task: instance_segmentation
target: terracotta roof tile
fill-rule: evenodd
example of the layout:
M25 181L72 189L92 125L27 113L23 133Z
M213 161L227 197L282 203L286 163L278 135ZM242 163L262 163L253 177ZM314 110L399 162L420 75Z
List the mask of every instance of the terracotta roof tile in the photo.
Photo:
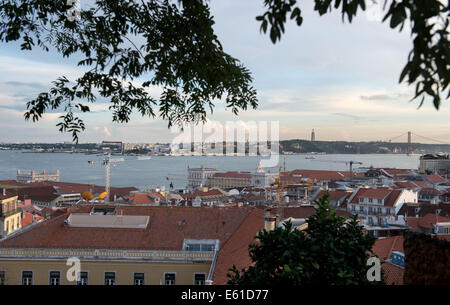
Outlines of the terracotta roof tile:
M21 224L22 228L24 228L30 225L35 222L39 222L45 219L41 216L26 212L23 212L23 216L21 219Z
M214 174L214 177L221 178L228 178L245 179L251 179L251 175L249 172L245 172L229 171L230 172L218 173Z
M69 212L41 223L27 231L0 242L0 247L35 248L71 248L78 249L83 248L126 249L169 250L181 250L184 238L196 238L219 239L221 246L232 236L243 222L255 209L251 208L201 208L195 209L187 207L159 207L137 206L115 206L116 213L126 215L145 215L150 216L150 221L146 229L93 228L72 227L64 224L64 220L68 217ZM73 212L79 213L89 213L93 206L86 205Z
M9 199L9 198L17 196L17 194L13 191L15 190L9 190L5 189L5 195L4 195L2 190L0 193L0 200L2 200Z
M383 262L381 266L384 272L384 279L386 284L389 285L404 285L404 277L405 269L393 264L389 262Z
M406 219L407 225L413 229L414 231L423 232L424 232L424 229L432 229L437 222L450 222L450 217L441 216L434 213L429 213L422 217L407 217Z
M434 183L441 183L446 181L447 180L439 175L435 174L430 174L432 175L427 175L427 179Z
M393 236L395 237L381 238L377 239L373 247L372 246L372 251L382 260L390 259L392 251L395 251L404 252L403 244L404 240L403 236Z
M240 270L248 267L252 265L248 250L248 246L253 243L255 243L255 237L259 231L264 228L264 211L256 208L243 222L239 227L234 235L224 244L219 252L217 261L213 277L213 283L217 285L226 284L228 280L227 275L229 269L234 265Z

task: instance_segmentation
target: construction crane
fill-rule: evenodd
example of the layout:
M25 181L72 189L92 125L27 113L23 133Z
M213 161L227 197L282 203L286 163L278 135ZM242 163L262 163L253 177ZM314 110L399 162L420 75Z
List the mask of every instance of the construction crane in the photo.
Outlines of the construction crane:
M173 180L183 181L185 182L189 182L185 175L176 174L172 174L168 176L166 176L166 180L170 181L170 189L172 189L174 188L173 184Z
M110 198L110 185L111 171L110 169L112 164L120 162L124 162L127 161L123 158L116 158L112 159L111 157L111 153L109 152L105 157L102 163L105 167L105 194L101 194L98 198L98 199L102 199L104 198L105 203L109 202ZM89 162L89 164L95 164L95 162L91 161L93 162ZM148 160L146 159L142 159L138 158L137 160Z
M111 159L111 155L109 152L108 154L103 161L103 165L105 166L105 189L106 195L104 200L106 204L110 199L110 167L111 163L119 162L123 162L124 160L123 158L113 159Z
M362 162L350 160L351 161L341 161L323 160L312 160L310 161L318 162L322 162L339 163L344 163L349 165L350 181L354 180L353 179L353 164L357 164L361 165L363 164Z

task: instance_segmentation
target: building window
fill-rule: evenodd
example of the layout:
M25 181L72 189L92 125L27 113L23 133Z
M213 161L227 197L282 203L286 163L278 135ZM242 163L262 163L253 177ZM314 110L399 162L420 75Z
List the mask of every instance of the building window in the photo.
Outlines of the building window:
M60 285L60 272L58 271L51 271L49 277L49 285Z
M205 285L206 275L204 274L194 274L194 285Z
M105 285L115 285L115 279L116 275L115 272L105 272Z
M165 273L165 285L175 285L176 283L176 274L174 273Z
M144 285L144 273L134 273L134 285Z
M6 281L5 275L5 271L0 271L0 285L5 285Z
M32 285L33 283L33 272L31 271L22 271L22 285Z
M374 199L370 198L368 199L369 203L372 203L374 201L372 200Z
M187 244L186 249L187 250L189 251L204 252L214 251L215 249L215 244Z
M80 272L79 277L79 279L77 281L77 285L88 285L88 272L83 271L85 272Z

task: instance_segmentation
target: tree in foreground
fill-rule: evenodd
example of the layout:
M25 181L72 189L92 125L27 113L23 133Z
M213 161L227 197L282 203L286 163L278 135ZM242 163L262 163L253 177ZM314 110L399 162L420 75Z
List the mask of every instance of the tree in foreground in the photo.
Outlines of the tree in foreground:
M68 12L74 12L73 7L65 5L75 0L1 0L0 5L0 42L19 42L22 50L40 49L46 51L55 50L64 57L71 57L77 60L82 76L72 79L62 76L53 82L53 87L27 103L26 119L38 121L45 112L56 110L65 113L57 125L61 132L71 132L75 142L85 125L79 114L90 111L90 105L99 99L107 101L115 122L128 122L133 111L139 112L142 116L153 117L158 116L167 121L169 125L205 121L208 110L212 112L219 100L235 114L242 110L257 107L256 91L252 86L252 74L236 59L225 52L213 29L214 22L207 0L91 0L88 7L81 10L78 18L69 18ZM440 106L443 94L449 99L450 65L449 19L450 5L444 0L385 0L386 13L383 21L389 21L390 28L402 30L405 26L410 28L413 45L406 64L400 75L400 81L416 85L414 98L431 98L436 108ZM302 12L297 0L264 0L265 12L256 18L261 24L261 31L268 32L273 43L281 39L287 20L292 19L300 26L303 22ZM314 10L321 16L335 10L340 10L343 18L351 22L357 14L366 9L366 3L374 0L315 0Z
M317 206L316 213L307 219L308 228L303 231L293 229L292 224L289 222L282 227L269 231L263 230L257 236L258 243L249 246L249 253L253 265L239 271L234 265L229 274L229 284L248 285L314 285L318 284L333 285L352 285L379 284L383 282L369 282L367 278L367 261L371 254L376 238L369 234L364 233L355 215L350 221L346 221L343 217L337 216L335 210L329 207L328 194L314 202Z

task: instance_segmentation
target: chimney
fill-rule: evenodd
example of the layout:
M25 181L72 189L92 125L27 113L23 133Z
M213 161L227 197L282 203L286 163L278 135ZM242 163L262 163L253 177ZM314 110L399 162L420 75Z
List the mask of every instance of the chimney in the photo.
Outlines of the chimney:
M266 231L270 231L275 229L276 223L276 217L272 216L271 213L271 209L266 209L264 219L264 228Z

